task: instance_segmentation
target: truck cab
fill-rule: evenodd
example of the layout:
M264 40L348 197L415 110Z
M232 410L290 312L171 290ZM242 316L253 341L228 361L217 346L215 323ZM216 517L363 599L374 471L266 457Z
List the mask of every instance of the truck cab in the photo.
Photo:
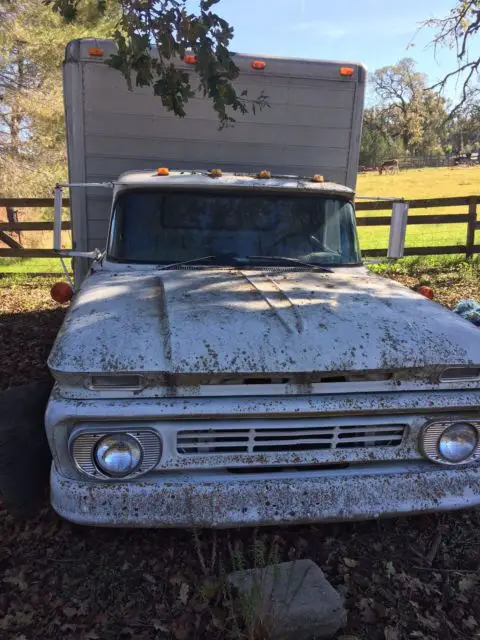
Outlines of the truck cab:
M313 175L301 177L215 170L172 170L162 168L124 173L115 182L106 247L77 290L47 363L56 382L46 412L46 429L52 454L51 493L53 507L62 517L86 525L220 527L358 519L479 505L480 456L480 344L476 327L401 285L369 273L362 264L355 227L354 190Z

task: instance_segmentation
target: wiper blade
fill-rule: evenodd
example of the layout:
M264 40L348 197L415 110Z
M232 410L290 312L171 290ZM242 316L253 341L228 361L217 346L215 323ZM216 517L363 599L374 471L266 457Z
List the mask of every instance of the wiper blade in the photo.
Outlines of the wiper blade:
M185 261L175 262L165 265L158 267L158 270L163 270L175 267L179 267L185 265L207 262L219 264L226 263L230 266L235 266L235 255L231 254L213 254L215 255L210 255L198 257Z
M270 261L281 262L293 264L310 268L323 272L334 273L332 269L313 263L301 260L296 258L284 256L247 256L247 260L256 260L265 262Z

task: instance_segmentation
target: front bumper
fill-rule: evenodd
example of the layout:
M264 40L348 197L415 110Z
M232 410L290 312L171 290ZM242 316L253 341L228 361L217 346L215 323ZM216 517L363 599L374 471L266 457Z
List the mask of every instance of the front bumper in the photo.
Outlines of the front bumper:
M84 525L138 527L201 527L216 528L355 520L472 507L480 504L480 467L447 469L424 463L393 470L391 465L357 468L354 473L334 474L327 472L280 474L267 478L259 475L232 479L228 474L216 476L204 474L151 475L136 481L120 483L97 483L64 478L53 466L51 477L51 498L54 509L65 519Z

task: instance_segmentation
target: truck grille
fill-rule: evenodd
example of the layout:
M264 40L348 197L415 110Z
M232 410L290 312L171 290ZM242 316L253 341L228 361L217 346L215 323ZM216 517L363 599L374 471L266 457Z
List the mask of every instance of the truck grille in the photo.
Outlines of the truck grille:
M223 454L228 455L242 453L271 453L293 451L299 452L304 451L360 448L373 447L395 447L401 444L407 428L406 424L335 425L292 428L291 424L284 427L237 429L232 430L226 429L183 430L177 433L177 453L185 455Z

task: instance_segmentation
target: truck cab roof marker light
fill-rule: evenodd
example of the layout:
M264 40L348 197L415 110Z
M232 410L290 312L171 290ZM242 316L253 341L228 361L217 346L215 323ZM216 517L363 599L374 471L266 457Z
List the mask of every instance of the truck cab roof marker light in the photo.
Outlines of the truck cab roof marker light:
M104 53L104 52L103 48L97 47L89 47L88 50L88 55L91 57L103 57Z
M253 60L251 63L251 68L254 70L264 70L266 67L266 62L261 60Z
M262 170L256 175L257 179L271 179L272 175L270 171L268 170Z
M195 65L197 62L197 56L193 54L185 54L183 58L183 60L186 64Z
M314 174L311 178L311 182L316 183L323 183L325 180L323 175L318 174Z
M171 173L170 172L169 168L165 167L161 167L157 168L157 176L167 176Z
M217 168L214 168L209 171L208 175L213 178L222 177L223 173L221 169Z
M353 67L343 66L344 67L340 67L339 72L341 76L345 77L349 77L353 76L354 72L354 68Z

